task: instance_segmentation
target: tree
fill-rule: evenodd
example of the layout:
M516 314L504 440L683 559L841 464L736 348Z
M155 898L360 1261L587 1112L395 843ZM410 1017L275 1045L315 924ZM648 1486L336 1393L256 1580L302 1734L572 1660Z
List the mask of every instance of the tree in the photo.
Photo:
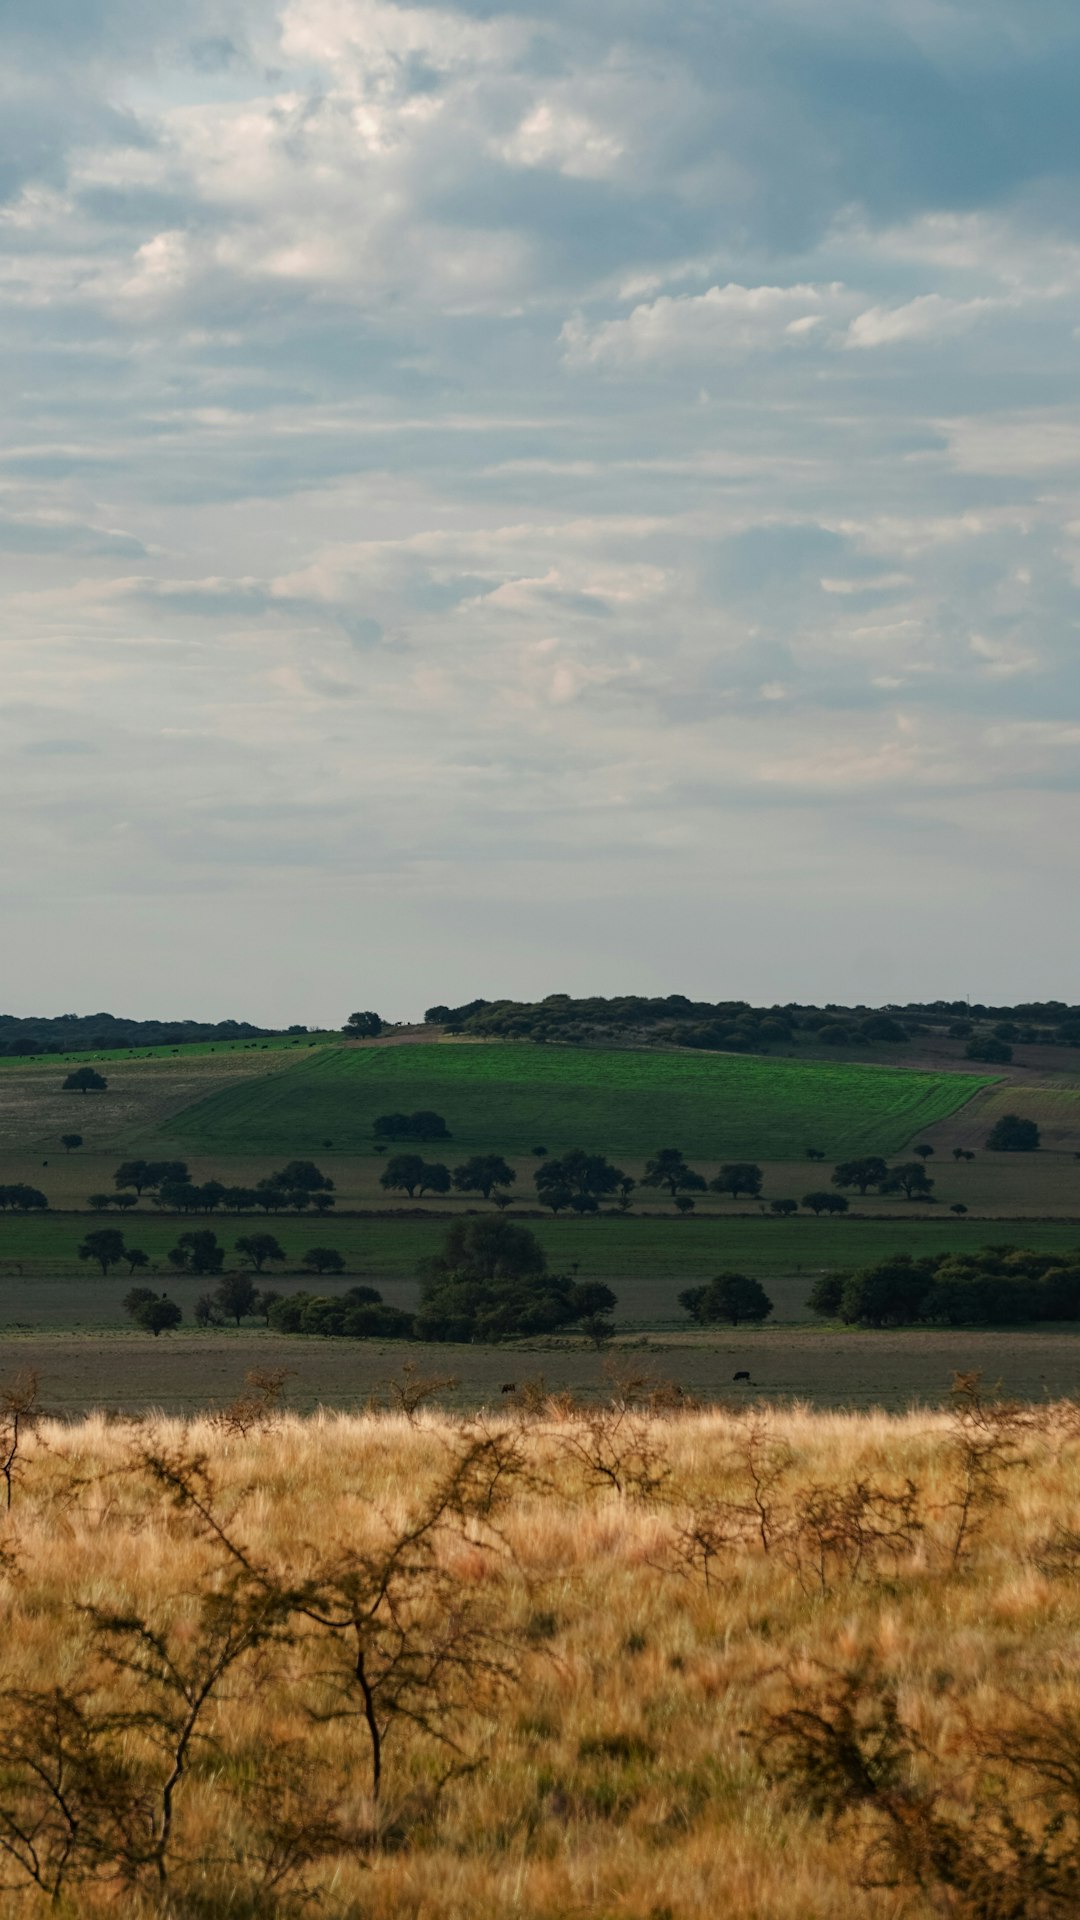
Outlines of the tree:
M769 1204L771 1214L780 1217L788 1217L798 1212L798 1202L790 1198L779 1198L772 1200Z
M626 1177L621 1169L613 1165L601 1154L590 1153L580 1147L570 1150L558 1159L549 1159L533 1174L539 1197L544 1201L547 1188L565 1188L572 1194L593 1196L598 1199L614 1193Z
M426 1163L419 1154L399 1154L391 1157L380 1179L380 1184L384 1189L405 1191L410 1199L429 1190L440 1193L448 1193L452 1181L449 1170L443 1163Z
M456 1221L448 1230L441 1253L428 1262L424 1270L428 1277L441 1279L451 1276L478 1280L531 1278L546 1273L547 1259L540 1242L529 1229L499 1216Z
M135 1194L128 1192L121 1192L112 1196L112 1204L118 1211L125 1212L134 1209L138 1204L138 1199Z
M927 1175L925 1167L920 1161L911 1161L892 1169L882 1189L885 1193L902 1191L907 1200L927 1195L931 1192L935 1184L934 1180Z
M207 1291L197 1297L193 1311L196 1323L203 1328L221 1323L221 1317L218 1311L213 1295Z
M1035 1121L1012 1114L1006 1114L998 1120L987 1138L986 1145L989 1150L1004 1152L1030 1152L1040 1150L1040 1129Z
M154 1183L151 1178L151 1164L144 1159L136 1159L123 1162L116 1170L113 1177L115 1186L122 1189L134 1187L139 1197L145 1188Z
M842 1289L840 1313L843 1319L850 1324L877 1326L907 1322L917 1319L925 1295L934 1277L935 1259L916 1261L905 1254L849 1274Z
M209 1230L199 1230L185 1233L180 1236L177 1246L170 1250L167 1256L170 1263L179 1270L199 1274L219 1274L223 1265L225 1251L219 1244L215 1233Z
M235 1250L250 1260L256 1272L260 1273L268 1260L283 1261L286 1256L275 1236L266 1232L258 1232L239 1237L234 1243Z
M933 1144L923 1142L917 1145L913 1149L914 1154L925 1162L936 1153Z
M805 1157L812 1161L823 1161L826 1156L824 1151L809 1145L805 1150Z
M372 1011L352 1012L345 1024L343 1030L348 1036L361 1038L377 1037L383 1032L384 1022L378 1014Z
M78 1248L79 1260L92 1260L98 1263L103 1275L107 1274L109 1267L118 1264L125 1256L124 1235L118 1229L98 1229L88 1233Z
M288 1191L302 1190L310 1194L334 1191L334 1182L320 1170L312 1160L292 1160L279 1172L269 1177L277 1184Z
M849 1203L843 1195L824 1190L812 1192L803 1196L801 1204L819 1217L822 1213L837 1214L846 1213L849 1209Z
M703 1286L687 1289L679 1294L679 1303L690 1316L700 1324L711 1324L721 1320L736 1326L742 1322L761 1323L773 1312L773 1304L759 1282L754 1277L735 1272L728 1272L719 1275Z
M877 1156L868 1156L838 1164L832 1176L833 1185L842 1188L857 1188L862 1196L870 1186L880 1186L887 1177L888 1170L884 1159Z
M474 1156L453 1171L453 1185L456 1190L466 1192L480 1192L486 1201L495 1188L507 1188L516 1181L516 1173L501 1156L494 1154Z
M107 1079L92 1067L85 1066L75 1070L65 1078L62 1090L78 1091L84 1094L91 1091L106 1091L108 1083Z
M825 1318L837 1318L841 1310L844 1287L851 1275L847 1272L839 1271L821 1275L811 1288L807 1302L813 1312Z
M673 1200L680 1191L703 1191L706 1184L702 1176L689 1167L682 1150L675 1148L663 1148L647 1163L641 1184L651 1187L665 1186Z
M158 1297L154 1291L144 1286L138 1286L129 1290L124 1297L122 1304L124 1309L130 1316L134 1317L139 1308Z
M256 1309L258 1293L250 1273L242 1271L223 1275L215 1291L215 1299L223 1314L233 1318L238 1327L242 1318L253 1313Z
M976 1061L994 1064L1010 1064L1013 1058L1012 1046L1003 1041L989 1036L984 1037L976 1036L970 1041L965 1049L965 1058Z
M83 1135L72 1132L61 1135L61 1143L64 1147L66 1152L80 1148L83 1144Z
M138 1269L142 1269L149 1265L149 1256L144 1250L137 1247L124 1247L124 1257L128 1264L129 1275Z
M163 1295L159 1297L153 1297L141 1305L132 1316L138 1325L153 1334L156 1339L161 1332L171 1330L181 1323L183 1317L180 1305Z
M89 1195L87 1199L87 1205L90 1210L99 1213L109 1209L113 1203L113 1195L105 1193L98 1192Z
M755 1163L727 1163L722 1165L717 1175L709 1184L711 1190L720 1194L726 1194L737 1199L743 1192L752 1198L760 1194L763 1181L762 1168Z
M549 1186L545 1184L538 1194L542 1204L550 1208L554 1216L569 1207L575 1196L568 1186L560 1185Z
M329 1273L342 1273L345 1269L345 1258L338 1250L322 1247L315 1247L306 1251L302 1257L301 1265L318 1274Z

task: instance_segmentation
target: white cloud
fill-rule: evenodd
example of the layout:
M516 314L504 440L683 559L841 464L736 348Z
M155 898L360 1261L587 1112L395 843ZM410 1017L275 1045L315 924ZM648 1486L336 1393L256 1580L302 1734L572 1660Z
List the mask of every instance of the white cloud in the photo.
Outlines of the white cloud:
M852 320L846 338L846 346L856 349L869 349L906 342L931 342L949 339L966 332L991 313L1000 309L1004 302L989 298L978 298L964 301L954 300L938 294L926 294L893 308L878 306L865 310Z
M712 287L700 295L661 296L654 301L638 304L626 318L604 321L590 327L581 314L565 323L561 335L566 363L577 368L602 366L619 367L709 359L727 354L745 354L806 337L827 313L839 312L850 299L842 285L747 286L731 283Z

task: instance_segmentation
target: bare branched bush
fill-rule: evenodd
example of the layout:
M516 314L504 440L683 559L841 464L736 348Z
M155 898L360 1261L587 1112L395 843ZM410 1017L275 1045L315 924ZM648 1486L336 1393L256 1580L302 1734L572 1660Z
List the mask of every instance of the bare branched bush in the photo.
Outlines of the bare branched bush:
M913 1552L923 1528L918 1516L919 1496L915 1483L908 1479L901 1490L893 1493L869 1480L861 1479L836 1488L814 1484L798 1493L782 1537L782 1553L804 1592L816 1591L824 1595L838 1578L853 1581L876 1576L884 1559L894 1566Z
M1021 1441L1034 1425L1032 1411L1015 1403L986 1397L979 1371L956 1373L953 1378L951 1430L949 1448L957 1473L957 1490L945 1510L954 1516L949 1547L949 1564L955 1572L972 1548L991 1511L1003 1503L1005 1475L1025 1464Z
M14 1483L19 1466L20 1447L26 1432L34 1423L38 1405L39 1379L35 1370L23 1370L10 1383L0 1388L0 1477L3 1481L5 1509L11 1511Z
M895 1688L870 1659L843 1673L819 1667L812 1680L792 1681L789 1704L765 1718L757 1753L768 1774L835 1826L854 1821L865 1835L862 1884L916 1887L960 1920L1062 1920L1076 1912L1080 1891L1080 1826L1078 1810L1077 1722L1054 1715L1031 1716L1013 1735L974 1736L969 1752L970 1778L959 1778L955 1764L947 1770L899 1710ZM987 1772L987 1762L1010 1767L1023 1782L1010 1801L1003 1776Z
M253 1431L264 1431L271 1426L284 1407L286 1384L293 1370L282 1368L269 1369L253 1368L245 1374L244 1389L230 1404L209 1416L211 1424L230 1436L245 1437Z
M426 1376L421 1374L413 1361L405 1360L399 1374L386 1381L390 1407L404 1414L410 1424L414 1423L424 1406L434 1402L441 1393L454 1390L459 1384L456 1376Z

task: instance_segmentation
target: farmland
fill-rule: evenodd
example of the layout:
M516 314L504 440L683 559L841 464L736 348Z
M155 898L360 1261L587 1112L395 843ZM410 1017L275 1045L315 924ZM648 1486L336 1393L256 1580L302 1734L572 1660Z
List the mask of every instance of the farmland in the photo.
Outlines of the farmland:
M179 1147L226 1152L313 1153L326 1148L373 1152L372 1124L381 1113L427 1108L445 1115L458 1154L487 1150L525 1156L539 1143L553 1153L576 1145L614 1155L644 1156L673 1141L691 1156L796 1159L812 1144L829 1157L897 1151L917 1133L954 1112L986 1083L985 1075L930 1073L851 1065L825 1066L765 1058L494 1044L320 1049L297 1065L258 1083L239 1081L169 1116L164 1129Z

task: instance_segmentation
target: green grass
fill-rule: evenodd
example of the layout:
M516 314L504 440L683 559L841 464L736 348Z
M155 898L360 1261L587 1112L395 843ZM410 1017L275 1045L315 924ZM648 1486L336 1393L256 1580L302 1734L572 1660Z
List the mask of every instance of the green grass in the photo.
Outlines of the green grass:
M555 1152L577 1144L613 1155L643 1157L671 1143L694 1157L796 1159L812 1144L832 1160L860 1153L896 1153L919 1132L958 1109L987 1081L985 1077L739 1057L506 1045L455 1045L319 1051L285 1072L214 1093L168 1120L167 1132L193 1150L315 1154L330 1141L337 1150L373 1151L372 1123L383 1111L431 1108L444 1115L452 1133L454 1156L487 1149L525 1155L538 1143Z
M812 1219L777 1221L753 1215L681 1221L609 1214L587 1222L561 1218L529 1221L556 1269L578 1265L583 1276L648 1283L655 1280L668 1293L674 1282L692 1281L729 1267L766 1278L868 1264L898 1252L960 1251L1004 1241L1041 1250L1069 1252L1080 1246L1080 1225L1001 1221ZM128 1244L139 1246L160 1266L182 1230L209 1226L228 1250L241 1235L265 1230L275 1234L294 1268L307 1247L324 1244L341 1250L352 1269L374 1279L413 1278L422 1259L439 1248L447 1228L446 1220L409 1218L273 1219L225 1216L190 1221L134 1210L125 1217L88 1215L0 1216L0 1293L17 1264L39 1272L98 1272L77 1260L77 1247L87 1231L102 1225L121 1227Z

